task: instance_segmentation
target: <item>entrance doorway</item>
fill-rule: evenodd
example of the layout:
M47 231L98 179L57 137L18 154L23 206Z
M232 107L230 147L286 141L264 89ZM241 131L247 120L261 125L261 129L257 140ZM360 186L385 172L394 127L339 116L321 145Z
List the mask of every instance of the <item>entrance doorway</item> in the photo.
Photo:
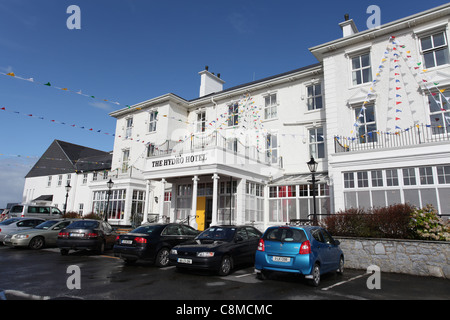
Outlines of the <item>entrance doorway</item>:
M212 221L212 209L213 199L210 197L197 197L197 201L196 220L198 228L199 231L203 231L209 227Z

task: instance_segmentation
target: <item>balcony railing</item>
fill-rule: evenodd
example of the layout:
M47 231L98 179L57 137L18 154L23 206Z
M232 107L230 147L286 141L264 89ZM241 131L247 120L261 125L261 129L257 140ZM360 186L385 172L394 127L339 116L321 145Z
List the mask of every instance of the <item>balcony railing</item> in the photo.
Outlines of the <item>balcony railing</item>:
M424 124L419 124L403 130L395 132L372 131L360 136L352 137L336 136L334 137L335 147L335 153L339 153L359 151L365 151L378 149L393 148L418 145L439 142L450 142L450 126L446 127L441 126L435 127Z
M272 151L264 150L255 146L244 145L239 139L233 137L231 138L224 138L219 132L215 131L209 134L200 134L192 135L182 141L176 141L168 140L162 144L157 146L151 145L149 147L149 151L147 155L148 158L158 157L172 155L178 155L217 148L243 156L268 164L272 163Z

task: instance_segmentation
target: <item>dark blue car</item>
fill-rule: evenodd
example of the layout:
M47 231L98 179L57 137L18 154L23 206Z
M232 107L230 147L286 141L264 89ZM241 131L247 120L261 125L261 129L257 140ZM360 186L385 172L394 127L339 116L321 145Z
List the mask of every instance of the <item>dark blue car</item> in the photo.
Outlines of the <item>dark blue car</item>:
M276 226L268 228L260 239L255 259L255 271L259 279L265 279L268 273L272 271L294 273L304 275L313 286L318 286L320 282L320 276L325 273L335 271L342 273L344 269L344 255L339 246L339 241L333 239L331 235L323 228L315 226Z

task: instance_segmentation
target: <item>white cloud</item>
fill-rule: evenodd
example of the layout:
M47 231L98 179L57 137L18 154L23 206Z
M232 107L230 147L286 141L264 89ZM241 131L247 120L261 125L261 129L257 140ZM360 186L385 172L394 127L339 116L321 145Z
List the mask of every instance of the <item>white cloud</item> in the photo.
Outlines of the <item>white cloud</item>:
M25 176L31 168L31 166L20 162L13 162L7 159L5 159L0 161L0 208L6 207L7 203L13 203L22 201L23 191L25 180Z
M88 104L99 109L105 110L108 111L112 111L113 109L113 108L110 104L103 102L91 102Z

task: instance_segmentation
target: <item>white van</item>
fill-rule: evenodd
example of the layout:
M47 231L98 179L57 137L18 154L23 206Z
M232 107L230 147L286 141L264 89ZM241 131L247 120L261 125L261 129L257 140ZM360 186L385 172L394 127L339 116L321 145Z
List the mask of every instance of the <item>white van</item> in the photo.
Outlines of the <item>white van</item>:
M20 205L15 205L11 207L9 214L11 218L16 217L20 218L21 217L30 217L46 219L51 219L62 218L62 212L57 208L52 206L42 205L38 205L18 204Z

